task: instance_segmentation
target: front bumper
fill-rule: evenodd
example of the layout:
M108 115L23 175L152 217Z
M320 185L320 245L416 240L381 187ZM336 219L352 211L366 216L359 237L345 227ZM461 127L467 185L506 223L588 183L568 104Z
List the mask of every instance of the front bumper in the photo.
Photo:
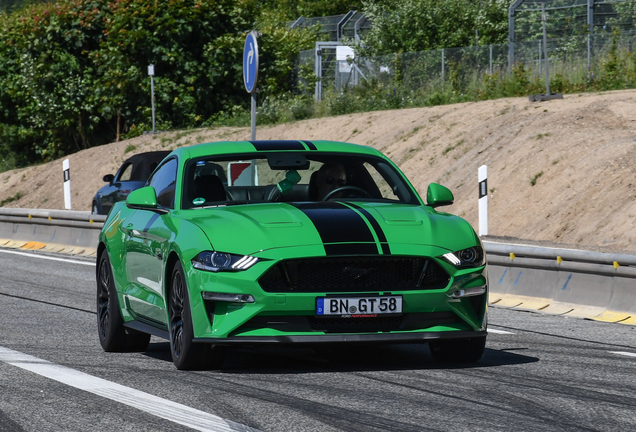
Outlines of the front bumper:
M386 291L370 291L363 293L370 296L399 295L403 298L403 322L396 322L388 327L382 324L366 326L351 325L353 318L345 319L330 326L317 325L315 313L317 297L348 295L352 293L316 292L265 292L259 284L258 279L277 262L263 260L247 271L228 273L221 272L213 273L188 268L188 286L190 294L195 341L213 343L227 342L262 343L365 342L393 342L416 341L444 338L480 337L485 334L487 307L487 267L464 270L456 270L446 263L441 263L451 276L447 286L437 289L401 291L387 286ZM216 292L251 295L255 302L243 303L203 300L202 292ZM486 287L486 292L478 296L454 298L453 293L475 287ZM285 321L287 325L283 326L270 321ZM421 314L428 317L413 319ZM439 317L431 320L427 315Z
M301 335L271 336L236 336L224 338L195 338L194 342L199 343L224 344L244 343L255 344L275 343L280 344L297 343L312 344L345 343L392 343L425 342L442 339L479 338L488 336L486 330L479 331L453 331L431 332L391 333L365 334L345 334Z

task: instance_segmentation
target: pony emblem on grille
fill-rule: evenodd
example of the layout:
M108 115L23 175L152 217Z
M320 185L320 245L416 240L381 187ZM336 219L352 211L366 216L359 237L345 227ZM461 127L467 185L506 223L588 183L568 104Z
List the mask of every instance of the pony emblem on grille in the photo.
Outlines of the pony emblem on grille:
M376 269L372 267L370 268L366 268L350 266L345 266L342 272L352 277L353 280L357 280L366 275L371 273Z

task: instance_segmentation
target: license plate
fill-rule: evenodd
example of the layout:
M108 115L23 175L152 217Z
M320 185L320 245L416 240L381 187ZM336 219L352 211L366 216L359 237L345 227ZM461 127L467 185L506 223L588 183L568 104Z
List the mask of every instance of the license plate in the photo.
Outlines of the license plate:
M316 299L316 316L332 316L371 317L379 315L394 314L402 314L402 296L378 296L374 297L320 297Z

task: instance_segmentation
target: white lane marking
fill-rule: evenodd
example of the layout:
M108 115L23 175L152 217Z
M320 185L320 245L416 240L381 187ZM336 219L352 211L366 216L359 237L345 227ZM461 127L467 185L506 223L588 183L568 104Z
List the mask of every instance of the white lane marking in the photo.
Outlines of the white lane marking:
M614 352L610 351L610 353L632 357L636 357L636 353L626 352Z
M11 251L0 249L0 252L31 257L56 261L66 262L84 265L95 266L95 262L89 262L60 258L45 256L32 253L21 252L15 251Z
M133 407L150 414L199 431L210 432L255 431L250 427L237 423L225 420L220 417L134 389L115 383L60 365L0 346L0 361L29 371L75 388Z
M501 334L516 334L511 332L506 331L489 328L487 329L488 333Z

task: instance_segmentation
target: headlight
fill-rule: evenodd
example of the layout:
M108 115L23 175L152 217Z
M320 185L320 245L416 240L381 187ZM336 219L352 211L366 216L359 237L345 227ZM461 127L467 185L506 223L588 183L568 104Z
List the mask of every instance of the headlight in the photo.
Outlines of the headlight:
M486 259L484 251L480 245L455 252L449 253L442 255L442 258L454 266L459 268L474 267L479 267L485 265Z
M191 261L194 268L201 270L216 272L221 271L238 271L247 270L260 260L256 257L231 254L221 252L205 251L200 253Z

